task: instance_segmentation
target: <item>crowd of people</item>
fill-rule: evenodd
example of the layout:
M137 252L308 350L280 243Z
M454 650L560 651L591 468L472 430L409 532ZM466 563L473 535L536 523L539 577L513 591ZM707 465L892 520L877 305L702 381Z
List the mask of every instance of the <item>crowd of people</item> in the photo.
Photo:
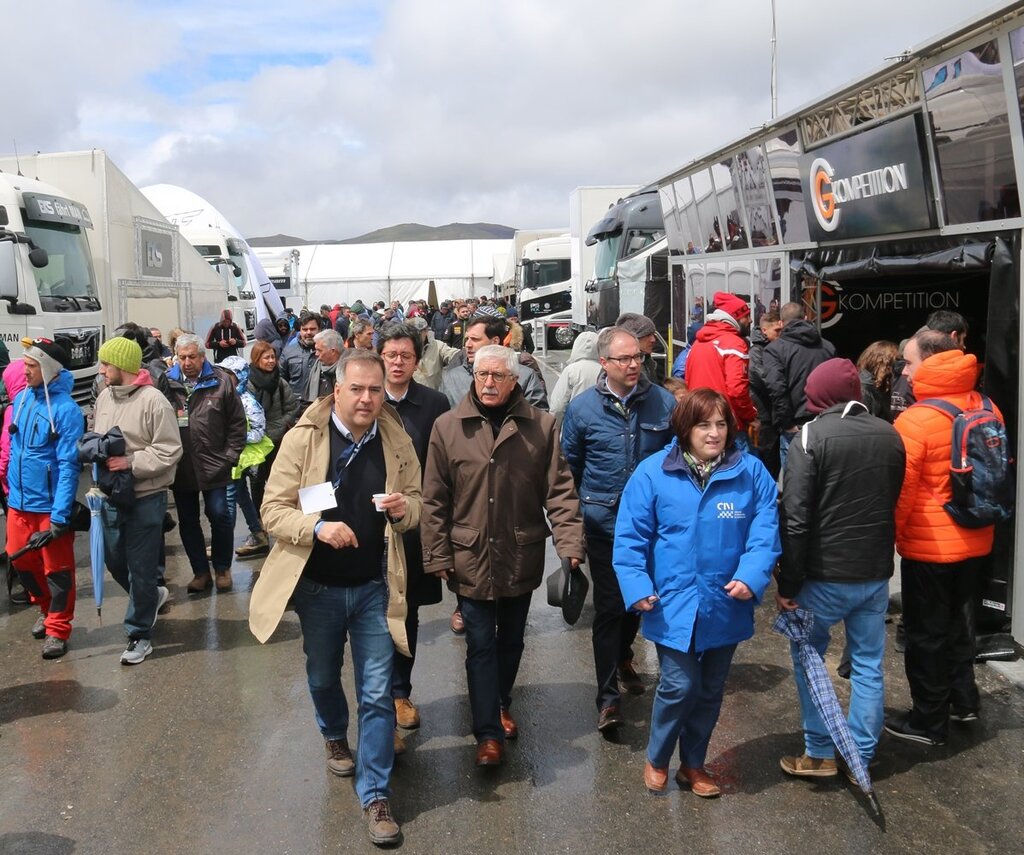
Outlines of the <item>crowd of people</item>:
M128 594L122 664L140 665L152 651L154 627L169 598L164 559L170 489L180 540L192 571L188 594L231 590L233 560L263 558L250 601L250 629L267 642L290 605L300 621L310 697L331 774L352 778L374 844L396 844L402 834L391 808L390 780L395 756L406 749L401 732L421 726L413 691L420 607L441 602L443 583L456 595L450 629L463 637L476 766L498 766L519 730L512 710L532 595L542 582L547 538L569 567L585 565L593 584L594 726L606 736L623 726L625 697L646 691L634 662L638 631L656 648L659 668L642 780L650 792L665 792L673 754L678 754L677 784L703 798L721 794L705 763L735 649L754 634L754 611L776 578L775 606L813 612L812 646L824 656L833 625L845 623L851 698L848 722L865 765L872 761L883 728L895 737L933 746L944 743L950 722L976 722L981 706L973 671L972 585L994 539L991 519L957 517L950 468L953 414L988 412L992 437L1001 437L999 409L978 392L979 365L965 349L967 324L954 313L938 312L902 347L877 341L854 363L839 357L797 303L763 311L751 336L751 305L735 295L718 293L667 380L654 358L655 326L643 315L623 314L613 327L580 336L551 396L512 307L497 299L457 303L327 307L258 323L251 349L227 309L205 338L175 329L165 353L160 331L127 324L99 348L101 382L88 435L72 397L68 353L55 341L26 339L24 355L3 372L10 399L0 451L0 479L7 497L9 562L39 616L32 629L46 659L66 654L74 615L75 494L83 464L92 466L101 495L106 566ZM889 584L900 554L910 711L884 719L882 667ZM785 773L802 777L849 775L815 706L794 645L794 676L803 717L804 749L779 761ZM355 674L358 743L349 744L350 707L340 680L346 644ZM237 508L241 506L250 534L234 547ZM201 505L210 526L209 544L200 523Z

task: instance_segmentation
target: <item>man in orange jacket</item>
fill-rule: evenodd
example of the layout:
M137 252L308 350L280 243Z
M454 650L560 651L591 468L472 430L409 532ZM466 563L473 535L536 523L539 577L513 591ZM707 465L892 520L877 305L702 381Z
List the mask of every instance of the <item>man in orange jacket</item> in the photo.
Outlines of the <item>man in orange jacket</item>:
M885 730L895 737L934 746L944 744L950 720L963 723L978 721L979 695L974 674L973 594L979 569L992 549L994 526L969 529L957 525L942 506L951 499L950 473L952 424L948 414L918 403L901 414L894 423L906 449L906 474L896 509L896 546L901 558L903 614L906 636L905 668L914 708L886 719ZM925 329L908 342L905 351L906 369L916 399L942 398L963 410L981 407L981 396L975 389L980 369L974 355L962 352L957 342L946 333Z

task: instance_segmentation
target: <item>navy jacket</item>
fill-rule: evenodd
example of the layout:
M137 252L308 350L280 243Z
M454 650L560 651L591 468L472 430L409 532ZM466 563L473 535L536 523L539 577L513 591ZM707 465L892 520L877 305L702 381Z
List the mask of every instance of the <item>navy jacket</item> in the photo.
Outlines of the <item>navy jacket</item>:
M668 445L672 438L670 417L676 403L674 396L662 387L653 385L642 373L635 391L624 407L616 396L608 390L606 373L601 372L595 386L583 392L570 402L563 421L561 441L563 453L570 467L580 499L587 537L613 538L619 500L626 483L640 462Z

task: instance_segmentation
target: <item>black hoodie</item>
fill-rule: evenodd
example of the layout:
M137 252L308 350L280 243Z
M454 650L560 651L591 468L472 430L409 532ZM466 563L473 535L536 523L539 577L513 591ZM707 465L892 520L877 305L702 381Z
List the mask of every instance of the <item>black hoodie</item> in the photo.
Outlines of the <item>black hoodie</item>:
M835 347L823 338L813 324L803 320L787 322L778 338L766 346L763 356L763 378L771 399L772 423L780 432L800 425L812 417L806 410L804 389L808 375L819 365L835 356Z

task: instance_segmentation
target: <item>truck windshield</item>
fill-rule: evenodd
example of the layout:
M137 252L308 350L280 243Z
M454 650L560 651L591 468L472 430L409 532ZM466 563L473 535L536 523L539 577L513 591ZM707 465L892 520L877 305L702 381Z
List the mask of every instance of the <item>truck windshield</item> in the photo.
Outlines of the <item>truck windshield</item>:
M523 279L522 288L534 289L542 286L568 281L571 277L571 264L569 259L553 259L540 261L526 260L523 264Z
M96 281L87 239L80 226L53 222L27 221L25 229L26 233L37 246L46 250L49 260L44 268L32 268L40 300L41 308L45 311L96 310L100 308Z
M623 258L627 258L639 252L659 240L664 236L664 230L634 229L629 229L626 233L626 245L623 254Z
M594 277L599 280L608 279L614 274L616 262L619 254L619 248L622 242L623 236L622 231L599 241L597 247L594 262Z

